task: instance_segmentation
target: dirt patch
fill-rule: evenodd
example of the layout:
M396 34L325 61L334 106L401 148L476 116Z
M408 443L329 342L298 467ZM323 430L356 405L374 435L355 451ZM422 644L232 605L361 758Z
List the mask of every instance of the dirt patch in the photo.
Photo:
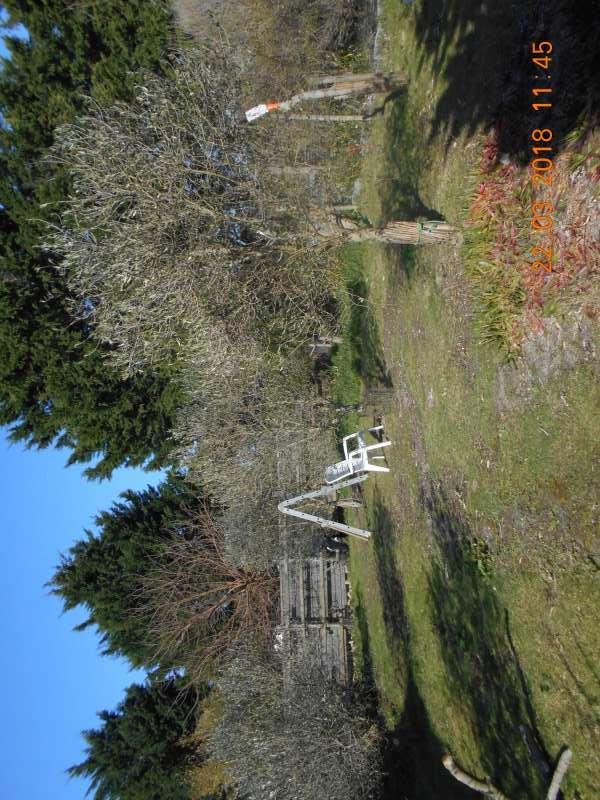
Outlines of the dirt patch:
M535 388L546 384L550 378L560 371L571 370L585 363L591 364L596 373L600 378L600 364L590 322L583 316L579 315L563 323L554 318L544 319L542 330L529 333L522 343L521 354L514 364L500 366L493 391L496 410L501 414L524 406L533 400Z

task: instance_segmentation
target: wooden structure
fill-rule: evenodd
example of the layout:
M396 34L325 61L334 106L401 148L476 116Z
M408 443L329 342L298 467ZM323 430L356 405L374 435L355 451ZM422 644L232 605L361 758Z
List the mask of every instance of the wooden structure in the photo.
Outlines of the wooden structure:
M279 624L275 629L275 646L292 657L296 653L305 651L318 652L320 660L332 676L343 685L350 683L352 673L351 666L350 635L352 626L346 556L342 553L316 552L306 556L295 546L297 535L294 516L279 514L279 532L283 556L279 562L280 596ZM277 454L277 476L282 496L294 491L299 492L313 481L306 468L314 454L315 439L309 438L301 442L281 441ZM338 498L334 487L327 487L327 495L322 497L331 503L331 510L339 503L352 504L353 500Z
M246 111L245 115L247 122L252 122L265 115L274 112L289 112L294 108L304 102L332 99L343 99L353 97L362 97L373 94L388 93L395 91L407 83L406 77L398 73L391 73L387 74L371 72L367 73L346 73L334 75L312 77L309 82L313 88L297 93L287 100L262 103ZM365 121L365 115L357 114L334 115L330 114L317 114L303 115L292 115L288 118L316 121L331 121L335 122L350 121Z
M280 647L292 655L306 648L316 651L329 674L340 683L347 684L351 679L350 639L351 615L349 604L346 560L344 555L338 553L303 559L283 559L280 565L280 624L276 629L276 636Z

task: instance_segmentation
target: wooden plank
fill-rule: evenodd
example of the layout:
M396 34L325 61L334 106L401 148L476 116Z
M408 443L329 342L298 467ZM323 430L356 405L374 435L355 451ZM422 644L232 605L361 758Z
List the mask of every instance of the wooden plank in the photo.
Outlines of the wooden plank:
M319 589L320 613L320 617L325 619L328 615L328 609L326 599L326 563L322 553L318 561Z

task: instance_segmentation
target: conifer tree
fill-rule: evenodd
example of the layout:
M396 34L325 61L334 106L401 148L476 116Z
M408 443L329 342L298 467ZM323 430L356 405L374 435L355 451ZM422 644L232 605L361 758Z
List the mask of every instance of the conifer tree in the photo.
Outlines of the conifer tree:
M84 731L83 735L87 744L85 761L69 769L69 775L90 779L89 793L96 800L187 800L189 793L183 778L183 768L202 757L192 746L180 741L194 730L196 719L195 711L199 699L208 693L208 687L182 689L179 679L161 681L149 681L145 685L133 684L126 690L125 698L114 711L103 711L98 714L102 724L100 728Z
M65 281L56 268L56 257L42 252L38 244L70 190L62 169L43 161L57 126L75 118L82 110L86 93L101 102L129 98L135 82L134 71L141 67L158 70L170 37L170 11L158 0L47 0L41 1L5 0L9 27L23 24L29 37L6 39L10 55L0 66L0 351L0 424L12 425L12 437L35 446L59 445L74 448L69 462L87 462L96 454L102 461L87 472L92 477L107 477L119 464L156 466L167 461L167 436L179 397L171 368L168 364L126 379L107 365L103 347L91 342L86 322L72 318Z
M157 488L149 487L141 492L129 491L123 493L122 500L97 516L98 533L86 531L86 538L77 542L62 559L50 583L51 591L62 599L65 611L83 605L89 616L77 629L81 630L94 625L100 634L104 654L117 654L127 657L134 666L153 668L156 664L156 647L148 633L143 617L135 613L140 603L140 593L144 578L161 560L164 543L174 534L182 536L193 535L186 527L183 517L198 508L204 501L178 475L172 475Z

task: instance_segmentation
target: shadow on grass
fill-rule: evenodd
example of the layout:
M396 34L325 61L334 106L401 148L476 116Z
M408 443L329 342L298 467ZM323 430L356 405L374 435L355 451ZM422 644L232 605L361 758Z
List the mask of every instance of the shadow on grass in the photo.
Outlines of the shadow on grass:
M405 609L404 588L400 579L394 546L394 530L392 518L388 509L384 504L378 489L376 489L373 498L373 520L372 527L375 532L372 541L375 556L377 576L383 608L383 617L389 642L394 652L407 653L409 646L409 630Z
M378 699L372 659L370 635L361 589L358 585L354 590L353 613L353 624L358 633L361 657L359 686L361 697L371 715L376 717L378 706Z
M549 777L551 760L539 733L527 683L510 635L508 617L498 601L491 582L482 571L481 562L474 557L470 548L470 531L439 485L430 484L423 489L422 499L431 519L439 554L433 566L430 586L445 663L455 696L462 698L471 712L483 762L494 783L512 798L536 798L542 796Z
M386 739L383 755L384 769L386 773L383 795L384 800L398 800L402 798L408 800L474 800L482 795L473 791L454 779L442 765L442 758L446 751L432 730L428 714L411 672L409 671L403 714L399 723Z
M445 89L434 110L433 135L445 134L447 147L461 133L473 134L480 126L500 122L501 150L525 158L530 144L529 136L531 129L547 127L553 130L556 150L566 134L578 125L582 115L587 115L590 123L597 121L600 96L600 27L596 23L598 3L586 0L575 3L569 0L538 0L527 2L520 0L421 0L414 8L416 37L420 48L419 70L428 61ZM550 61L533 64L531 43L551 42ZM541 97L551 98L552 108L533 111L531 102L542 102ZM551 88L552 92L533 98L531 88Z
M412 245L397 245L389 248L388 259L391 267L390 272L391 287L396 291L402 291L404 286L410 286L417 273L417 247ZM424 267L421 264L419 272L423 272Z
M408 651L409 629L404 607L404 591L400 580L393 548L393 533L390 514L378 492L374 499L374 544L378 579L384 607L384 620L391 649L399 660L408 664L406 691L401 719L393 730L386 730L382 719L380 724L384 734L382 756L384 777L381 796L385 800L470 800L479 796L455 780L441 765L445 750L432 729L426 709L411 671ZM376 715L379 702L372 662L370 635L360 588L357 587L354 607L355 621L361 641L363 690L369 707Z
M387 166L385 175L378 178L377 184L381 201L381 213L385 221L399 219L422 221L442 218L439 211L426 205L420 197L420 175L423 168L423 157L422 135L419 131L417 120L408 112L408 96L404 93L396 96L385 118L386 133L383 157Z
M363 270L363 248L350 246L345 248L344 256L345 284L351 304L349 321L345 331L352 353L352 368L361 378L366 385L393 387L391 375L385 361L383 345L378 326L369 301L369 293Z

